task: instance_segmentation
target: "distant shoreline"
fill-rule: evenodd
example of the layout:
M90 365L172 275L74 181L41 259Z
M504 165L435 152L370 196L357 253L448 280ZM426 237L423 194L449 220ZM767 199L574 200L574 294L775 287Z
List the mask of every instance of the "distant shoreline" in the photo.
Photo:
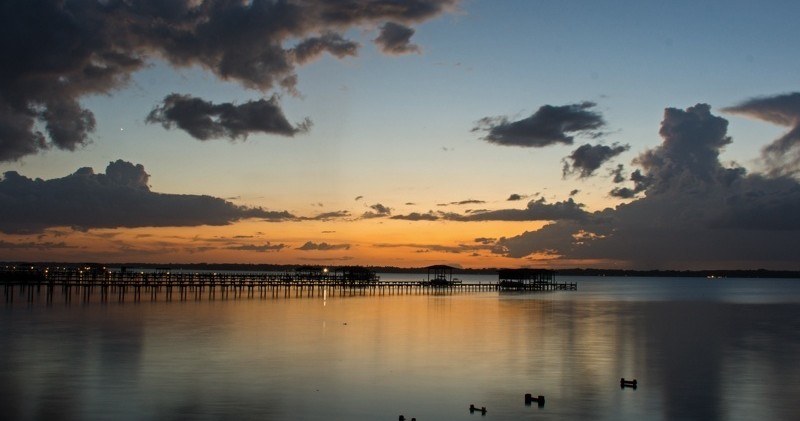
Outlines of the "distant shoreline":
M714 278L800 278L800 271L769 270L765 269L713 270L637 270L582 268L555 269L556 275L567 276L589 276L600 277L604 276L627 277L691 277ZM130 262L132 263L102 263L102 265L111 268L127 268L185 270L211 270L250 271L254 272L269 271L285 271L300 268L322 267L325 265L288 265L264 264L210 263L164 264ZM76 267L90 263L60 262L1 262L0 266L68 267ZM427 273L427 267L361 266L379 273ZM477 274L494 275L502 268L482 268L478 269L453 267L451 272L455 275ZM359 265L332 265L328 267L346 267Z

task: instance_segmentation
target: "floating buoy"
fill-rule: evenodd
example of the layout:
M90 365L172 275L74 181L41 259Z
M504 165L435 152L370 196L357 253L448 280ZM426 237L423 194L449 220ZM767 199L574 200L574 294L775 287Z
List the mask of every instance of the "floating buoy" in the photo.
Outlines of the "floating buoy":
M543 407L545 403L545 399L544 396L540 395L535 398L530 394L526 394L525 397L525 404L530 406L532 402L537 402L537 403L539 407Z
M630 387L634 389L638 388L637 387L637 381L636 379L630 380L626 380L625 378L621 378L620 382L620 386L621 388Z
M473 405L475 404L470 404L470 409L469 407L470 413L474 413L476 411L481 412L483 416L484 415L486 414L487 410L485 407L478 408Z

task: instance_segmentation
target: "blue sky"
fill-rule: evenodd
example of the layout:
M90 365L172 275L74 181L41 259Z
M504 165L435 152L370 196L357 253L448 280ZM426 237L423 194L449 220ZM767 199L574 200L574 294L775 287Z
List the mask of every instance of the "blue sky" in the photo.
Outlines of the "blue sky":
M749 176L768 173L761 150L787 132L792 124L772 124L759 105L734 112L724 110L754 98L782 98L797 91L800 63L792 48L794 18L800 10L795 2L477 1L390 1L398 7L434 6L436 10L421 17L358 19L331 28L360 45L357 54L339 57L326 53L309 62L294 64L296 93L271 83L259 88L228 78L192 57L186 67L175 67L177 55L149 37L137 53L148 65L131 72L129 82L76 94L81 106L93 113L97 127L72 150L52 148L0 161L1 172L14 171L29 179L57 180L88 166L101 175L109 162L122 161L143 167L150 193L213 197L244 208L290 213L295 219L275 221L235 215L219 229L217 223L172 225L154 220L86 227L65 217L34 224L10 214L6 229L0 232L0 260L133 260L303 262L416 265L446 263L468 266L582 266L692 268L709 266L795 268L798 254L783 254L776 260L742 260L745 249L686 260L652 244L653 254L666 257L645 260L623 254L575 252L589 225L565 227L559 219L485 216L470 223L464 219L471 214L511 210L570 208L574 202L588 215L636 202L631 208L645 208L654 191L643 190L626 200L608 193L614 188L634 186L628 178L637 168L653 176L660 167L642 167L638 156L663 144L659 131L668 106L685 111L697 104L710 104L710 115L726 119L728 141L716 146L722 168L743 168ZM172 92L216 103L241 104L274 97L289 123L296 126L309 118L311 130L290 136L252 131L245 137L198 140L179 127L146 122L147 115ZM546 105L565 113L568 105L592 103L580 117L603 123L598 132L566 132L575 140L538 147L501 145L487 141L491 127L475 131L483 118L522 123ZM582 144L625 147L625 151L607 158L586 177L561 172L568 156ZM759 236L784 248L797 227L786 210L795 210L796 172L785 168L778 178L790 180L788 203L778 206L788 223ZM404 54L387 54L373 41L390 20L416 31L404 42L417 48ZM570 231L571 245L524 237L548 225ZM330 29L318 22L280 44L287 51L300 42ZM625 182L614 182L610 171L622 164ZM723 204L749 192L725 190ZM297 251L306 242L339 246ZM16 93L9 81L0 98L8 102ZM70 1L59 12L91 9ZM592 247L597 250L612 240L598 234ZM28 108L42 107L42 100L30 93ZM97 253L93 235L106 239ZM428 221L412 221L411 214L428 215ZM46 133L46 123L40 119L34 129ZM313 219L325 213L337 213L338 218ZM743 232L732 230L722 237L735 238ZM24 2L12 2L12 8L24 9ZM362 1L368 9L379 3ZM196 249L197 238L208 240ZM522 200L506 200L514 193Z

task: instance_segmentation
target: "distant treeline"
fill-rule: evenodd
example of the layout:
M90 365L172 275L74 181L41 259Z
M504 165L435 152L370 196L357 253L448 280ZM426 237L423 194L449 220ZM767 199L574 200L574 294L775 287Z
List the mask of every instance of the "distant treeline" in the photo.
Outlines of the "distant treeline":
M800 271L779 271L763 269L749 270L631 270L615 269L590 269L573 268L555 270L557 275L568 276L604 276L627 277L705 277L752 278L800 278ZM109 268L148 269L218 271L284 272L297 269L328 268L332 270L338 266L308 265L245 264L227 263L179 263L167 264L141 263L103 263L102 265ZM360 266L381 273L426 273L428 267L364 266ZM0 265L6 265L44 267L76 267L88 264L93 265L99 264L88 262L80 263L46 262L25 263L19 262L5 262ZM452 267L452 273L456 275L467 274L496 275L498 271L505 268L483 268L473 269ZM337 267L348 267L343 265Z

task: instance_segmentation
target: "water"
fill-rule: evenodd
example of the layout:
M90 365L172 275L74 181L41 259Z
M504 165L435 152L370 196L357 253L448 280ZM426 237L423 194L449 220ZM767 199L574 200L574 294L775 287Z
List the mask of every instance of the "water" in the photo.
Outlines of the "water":
M291 297L163 302L62 303L56 298L53 305L15 301L0 310L0 419L18 420L397 420L400 414L420 420L474 420L484 416L468 413L469 404L487 407L486 419L706 420L795 419L800 410L800 280L565 278L579 283L578 291L519 294L489 292L361 296ZM523 395L545 395L545 406L525 405ZM619 378L638 379L638 389L620 389ZM493 282L497 277L461 277L465 281ZM415 279L414 275L386 275L382 278Z

